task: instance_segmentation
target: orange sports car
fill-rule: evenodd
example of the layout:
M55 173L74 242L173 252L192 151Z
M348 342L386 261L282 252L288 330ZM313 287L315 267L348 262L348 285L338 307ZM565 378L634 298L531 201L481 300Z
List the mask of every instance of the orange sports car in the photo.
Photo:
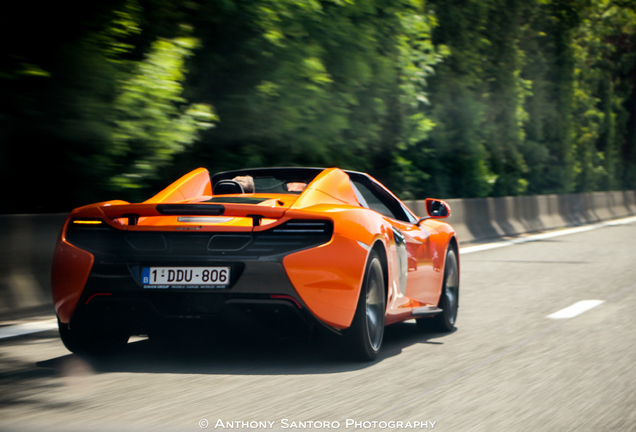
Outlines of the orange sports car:
M124 347L131 335L154 335L179 327L180 323L195 322L197 327L226 329L250 321L282 331L308 333L326 330L345 339L347 348L356 359L373 360L381 348L385 325L416 318L419 326L448 332L454 328L458 309L459 285L459 250L457 237L452 227L441 219L450 215L450 207L442 200L426 199L427 216L417 217L384 186L367 174L331 168L261 168L223 172L212 175L201 167L184 176L153 197L141 203L107 201L74 209L65 223L56 246L52 271L52 290L62 341L71 352L105 353Z

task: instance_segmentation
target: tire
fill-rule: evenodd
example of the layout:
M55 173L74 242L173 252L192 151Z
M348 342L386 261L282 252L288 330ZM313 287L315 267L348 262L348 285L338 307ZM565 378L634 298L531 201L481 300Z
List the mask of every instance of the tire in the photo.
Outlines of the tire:
M351 326L347 331L345 340L350 357L360 361L371 361L376 358L381 348L384 332L386 306L384 280L382 265L377 254L372 251L367 264L355 314Z
M423 318L416 321L419 327L426 331L450 332L454 330L458 312L459 290L459 269L456 251L451 246L447 253L445 264L443 287L440 295L439 308L444 311L432 318Z
M61 323L58 317L58 327L60 336L63 343L70 352L78 354L103 355L114 354L122 351L125 347L130 336L121 332L114 332L110 333L105 331L96 332L89 332L70 329L67 324Z

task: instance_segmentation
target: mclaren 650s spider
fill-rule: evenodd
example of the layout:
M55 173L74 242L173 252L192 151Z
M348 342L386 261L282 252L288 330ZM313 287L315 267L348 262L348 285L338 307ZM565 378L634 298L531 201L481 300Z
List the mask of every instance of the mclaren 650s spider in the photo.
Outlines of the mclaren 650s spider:
M366 174L333 168L263 168L221 172L211 176L204 167L190 172L142 204L111 200L74 209L64 224L56 246L52 270L52 292L62 340L69 351L99 354L123 348L131 335L156 335L188 322L199 328L226 329L247 321L282 332L309 334L322 331L340 340L352 356L360 360L374 360L381 348L386 325L416 318L418 327L443 331L454 330L458 309L459 287L459 247L454 229L442 219L451 215L448 204L438 199L426 199L426 216L418 217L377 180Z

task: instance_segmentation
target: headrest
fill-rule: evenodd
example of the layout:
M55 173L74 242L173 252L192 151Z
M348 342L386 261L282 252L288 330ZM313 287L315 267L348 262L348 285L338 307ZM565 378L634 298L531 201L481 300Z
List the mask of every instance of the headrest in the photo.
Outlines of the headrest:
M213 195L238 194L244 193L244 190L241 184L236 181L232 180L222 180L214 185L213 191Z

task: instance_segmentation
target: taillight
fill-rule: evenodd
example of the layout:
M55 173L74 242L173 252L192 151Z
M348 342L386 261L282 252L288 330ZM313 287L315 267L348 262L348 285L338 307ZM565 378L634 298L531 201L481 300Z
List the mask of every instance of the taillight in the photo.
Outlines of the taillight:
M109 235L113 228L108 224L102 220L97 218L78 218L71 220L66 232L66 240L70 243L83 249L96 250L103 249L108 242Z
M72 225L74 225L87 226L85 227L100 225L104 224L104 221L100 219L73 219L71 222Z

